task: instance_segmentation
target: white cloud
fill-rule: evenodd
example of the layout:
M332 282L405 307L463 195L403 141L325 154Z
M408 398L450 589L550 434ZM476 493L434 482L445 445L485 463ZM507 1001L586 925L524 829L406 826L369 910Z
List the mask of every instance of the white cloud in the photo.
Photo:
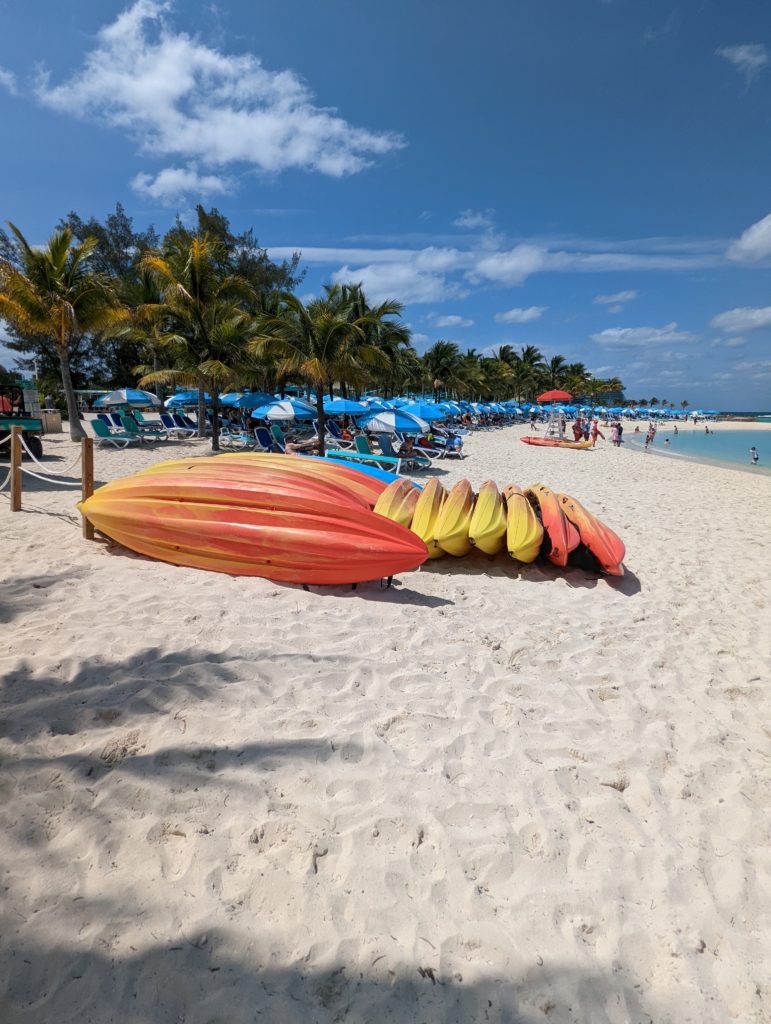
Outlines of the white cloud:
M362 171L376 157L404 146L399 135L356 128L331 109L316 106L312 92L295 71L268 71L253 54L230 55L211 48L183 31L175 31L165 19L172 4L158 0L138 0L98 33L96 46L85 57L81 70L59 85L50 85L48 74L40 74L36 94L42 103L60 112L96 120L123 131L136 141L143 153L162 158L199 162L210 170L240 164L259 172L276 173L292 168L317 171L335 177Z
M771 326L771 306L759 308L739 307L722 313L714 317L711 322L711 326L731 334L763 328Z
M653 345L674 344L697 341L698 336L686 331L678 330L677 322L672 322L662 328L648 327L626 328L613 328L604 330L591 336L591 340L600 345L609 347L630 348L647 347Z
M755 377L771 377L771 360L760 360L758 361L743 361L735 364L735 370L744 374L751 374Z
M470 319L466 319L458 315L446 315L442 316L436 316L433 320L433 326L436 328L463 327L468 327L473 325L474 321Z
M546 261L547 253L545 249L529 244L521 244L509 250L487 255L477 260L473 269L472 278L478 276L503 284L512 285L520 284L531 274L543 269Z
M0 66L0 87L5 89L14 96L18 95L16 80L14 73Z
M726 254L729 259L738 262L755 262L763 259L771 255L771 213L745 230L738 240L734 241L729 247Z
M716 338L710 343L710 347L714 348L723 347L735 348L743 346L747 343L747 339L742 336L735 336L728 338Z
M624 304L634 300L639 296L637 290L626 290L614 294L606 295L598 295L592 300L593 304L606 305L611 305L615 307L614 311Z
M764 44L744 44L719 48L714 52L732 63L737 71L744 76L746 89L751 85L769 61L769 56Z
M543 306L532 306L525 308L513 308L507 311L494 314L494 320L499 323L509 324L528 323L540 318L549 307Z
M456 226L469 229L489 229L493 227L492 210L480 211L475 211L468 209L460 212L458 216L452 223Z
M401 302L428 303L440 301L460 294L457 286L448 284L444 276L416 266L416 261L409 261L375 263L355 268L344 266L331 275L334 283L361 283L367 296L376 302L397 297Z
M131 182L132 189L139 194L166 203L172 203L184 196L190 194L201 197L232 192L232 183L229 179L214 175L199 175L194 168L178 168L168 167L154 177L146 173L137 174Z

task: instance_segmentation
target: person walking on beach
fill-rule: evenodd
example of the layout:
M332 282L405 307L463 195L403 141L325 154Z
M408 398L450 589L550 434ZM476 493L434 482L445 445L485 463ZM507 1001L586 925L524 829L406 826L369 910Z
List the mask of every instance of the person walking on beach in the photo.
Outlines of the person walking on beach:
M759 454L755 446L752 446L750 449L751 465L757 465L759 461Z
M591 427L591 431L592 447L596 446L598 436L605 440L605 437L599 429L599 423L596 417L592 422Z
M616 423L611 424L611 441L614 446L619 447L619 436L618 427Z

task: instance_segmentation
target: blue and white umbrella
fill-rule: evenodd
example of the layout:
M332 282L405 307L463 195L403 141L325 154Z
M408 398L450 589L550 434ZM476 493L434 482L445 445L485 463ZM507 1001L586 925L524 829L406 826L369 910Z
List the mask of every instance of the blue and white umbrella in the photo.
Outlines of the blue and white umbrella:
M379 431L385 433L424 433L428 431L430 425L425 420L400 410L375 411L356 418L359 426L371 431Z
M312 420L317 418L316 410L304 402L294 399L275 400L255 408L251 414L252 418L259 419L282 420Z
M164 402L166 408L172 409L177 408L198 406L199 391L195 390L189 390L176 393ZM204 400L207 405L211 405L211 397L208 393L204 393Z
M369 411L369 406L362 403L351 400L339 398L325 400L324 405L324 412L331 415L357 415L365 413Z
M146 391L129 388L115 390L97 399L94 404L94 408L113 408L126 407L143 408L150 407L156 409L162 406L161 400L154 394Z
M396 407L389 401L379 397L374 396L369 398L363 399L364 402L370 410L391 410Z

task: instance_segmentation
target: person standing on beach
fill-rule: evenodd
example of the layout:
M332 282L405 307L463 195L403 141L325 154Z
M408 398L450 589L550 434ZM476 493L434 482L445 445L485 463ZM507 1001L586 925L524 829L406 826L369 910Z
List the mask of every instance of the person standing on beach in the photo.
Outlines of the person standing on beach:
M592 447L596 446L598 436L605 440L605 437L599 429L599 423L596 417L592 422L591 427L591 431Z
M617 424L613 423L611 426L611 441L614 446L619 447L619 436Z
M757 465L759 461L759 454L755 446L752 446L750 449L751 465Z

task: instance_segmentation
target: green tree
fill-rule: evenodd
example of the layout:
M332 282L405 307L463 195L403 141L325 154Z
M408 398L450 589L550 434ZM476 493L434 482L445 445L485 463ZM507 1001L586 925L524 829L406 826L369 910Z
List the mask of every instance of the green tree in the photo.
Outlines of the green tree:
M331 381L356 379L368 367L387 368L388 360L381 350L367 341L367 318L349 320L336 303L327 298L314 300L306 306L290 292L281 294L281 308L276 316L259 316L254 323L252 340L249 347L256 355L272 357L278 361L277 372L279 379L298 377L315 388L320 452L324 456L325 417L323 405L325 389Z
M86 333L97 332L116 325L123 317L107 281L91 269L91 261L97 242L91 238L74 245L72 229L56 230L44 248L33 248L17 227L8 222L18 244L21 266L15 265L6 259L0 259L0 317L15 325L23 334L43 337L52 341L57 354L62 384L66 400L71 438L76 441L86 436L80 422L76 398L70 371L70 356L73 344Z
M147 304L142 311L143 319L153 321L159 328L156 338L167 354L170 366L144 375L140 381L141 387L157 383L174 383L197 388L199 392L198 414L200 438L206 436L205 392L210 390L213 413L212 449L219 450L219 389L235 386L242 374L247 341L251 335L251 317L244 307L252 297L252 291L243 280L229 273L221 242L206 235L189 237L182 234L173 236L163 253L149 253L143 258L141 267L156 283L161 302Z

